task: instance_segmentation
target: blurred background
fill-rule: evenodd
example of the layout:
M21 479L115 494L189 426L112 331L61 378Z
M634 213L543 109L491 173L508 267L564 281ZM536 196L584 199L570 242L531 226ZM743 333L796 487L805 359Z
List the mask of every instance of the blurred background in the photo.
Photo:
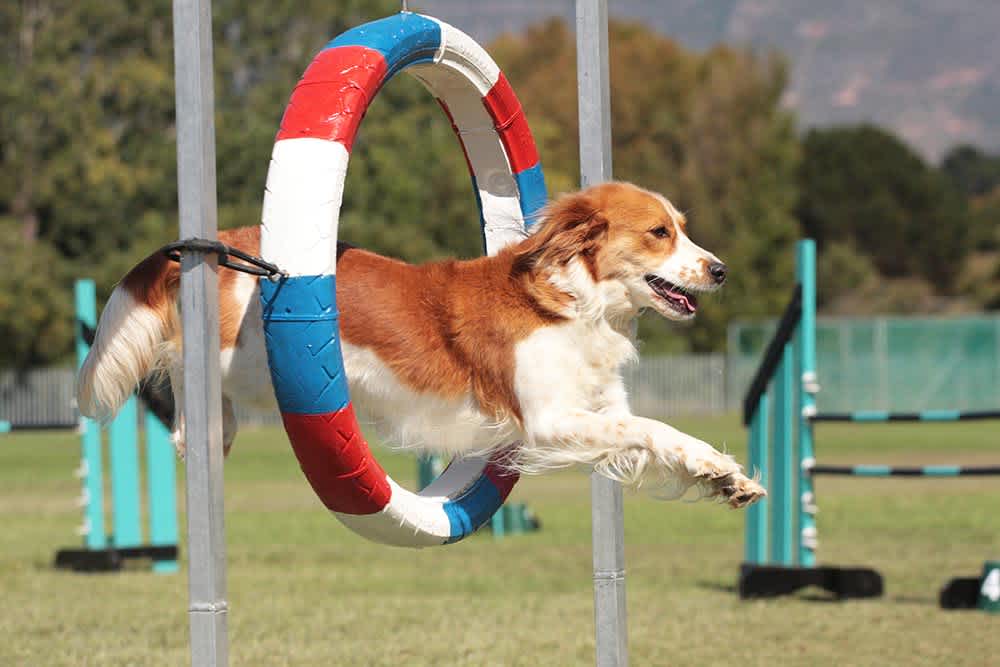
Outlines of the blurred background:
M735 413L793 287L794 243L807 236L818 240L818 358L821 411L1000 408L1000 4L992 0L610 0L610 72L615 176L664 193L688 215L692 237L730 265L727 288L705 300L693 325L676 327L651 314L640 321L641 362L626 371L635 412L670 422L746 460L746 435ZM73 425L74 280L94 278L100 306L128 267L178 235L171 5L168 0L4 0L0 16L0 423ZM274 415L241 412L244 428L225 470L233 650L237 664L592 664L589 496L586 476L576 472L523 480L514 493L542 519L542 531L498 542L481 535L434 553L392 550L362 542L326 517L302 477ZM741 558L743 515L710 504L664 503L629 494L626 512L632 656L635 664L986 665L1000 653L995 617L946 614L937 609L937 587L945 576L972 575L1000 551L995 480L872 482L853 478L821 482L823 558L879 566L891 582L884 601L818 605L815 592L780 602L738 603L733 586ZM79 436L67 430L0 438L0 587L6 599L0 618L0 665L183 664L187 654L185 590L180 580L136 571L109 578L57 573L50 568L55 548L78 541ZM478 217L462 152L441 109L417 82L400 75L377 96L355 142L340 223L342 240L411 261L480 254ZM313 56L334 34L400 9L385 0L213 1L219 227L257 225L271 147L291 89ZM573 1L414 0L410 5L467 31L491 52L518 93L539 148L551 195L579 184ZM957 425L823 426L822 457L828 463L996 464L996 421ZM396 480L414 487L417 465L405 454L381 450L377 455Z
M693 327L675 327L652 315L641 320L641 336L651 402L669 400L666 376L692 377L710 390L667 411L717 411L734 406L768 337L768 323L788 300L794 240L807 235L819 241L819 314L833 316L980 315L974 331L974 366L998 369L1000 338L992 316L1000 304L1000 50L991 46L1000 22L1000 4L975 1L790 2L778 0L652 1L613 1L610 47L615 176L666 193L690 218L693 237L725 259L732 269L726 290L706 302ZM1 401L30 383L28 369L72 365L72 280L96 278L100 302L131 264L177 236L170 2L34 1L6 2L0 12L0 211L0 368L5 369ZM353 154L341 224L342 239L412 261L479 253L477 216L461 151L437 105L416 82L400 76L375 99ZM314 52L344 28L398 9L395 2L240 3L223 0L214 3L219 217L221 228L258 223L269 151L291 87ZM417 5L468 32L491 50L524 102L552 194L574 188L579 179L571 0L489 3L460 0L427 0ZM874 358L889 352L862 341L862 351ZM964 388L965 395L983 398L983 388Z

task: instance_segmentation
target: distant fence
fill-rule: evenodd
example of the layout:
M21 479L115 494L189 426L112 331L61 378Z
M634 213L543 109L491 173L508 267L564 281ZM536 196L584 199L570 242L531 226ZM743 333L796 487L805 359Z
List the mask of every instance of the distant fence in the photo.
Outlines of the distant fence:
M652 417L683 415L716 414L726 411L726 364L724 355L687 355L647 358L627 368L625 374L633 412ZM70 368L44 368L17 373L10 371L0 371L0 419L19 424L71 423L77 418L73 396L74 371ZM276 412L247 410L237 405L237 417L242 425L281 424Z
M987 410L1000 408L1000 316L976 316L972 317L922 317L818 318L816 339L817 373L821 390L817 396L817 406L820 412L845 412L857 410L879 410L895 412L915 412L938 409ZM737 322L729 326L729 354L727 367L730 407L735 408L760 362L764 348L774 332L775 320L755 322Z
M1000 408L1000 316L954 318L918 318L900 317L857 319L820 318L817 329L817 365L822 390L817 400L821 411L838 412L865 409L912 411L934 409L984 410ZM633 411L644 416L713 415L737 409L775 324L772 320L733 323L728 332L728 354L647 357L624 370ZM68 368L46 368L21 373L0 370L0 420L24 424L67 423L76 420L73 399L73 371ZM280 424L277 414L236 408L242 425Z
M62 424L73 423L77 418L74 402L74 374L71 368L44 368L18 373L8 371L0 372L0 421L6 421L17 424L38 425L58 423Z
M712 415L724 412L727 408L726 383L726 358L721 354L683 355L642 358L638 364L627 366L624 374L633 413L651 417L664 417L682 415Z

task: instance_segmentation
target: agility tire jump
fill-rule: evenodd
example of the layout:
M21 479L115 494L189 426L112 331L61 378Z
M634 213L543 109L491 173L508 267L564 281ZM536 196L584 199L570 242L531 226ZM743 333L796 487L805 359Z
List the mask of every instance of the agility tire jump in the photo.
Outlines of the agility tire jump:
M436 19L406 12L351 29L331 41L315 58L295 88L281 122L268 173L262 220L262 256L286 272L279 281L260 280L265 336L272 381L288 437L307 479L322 502L341 522L367 539L392 545L418 547L454 543L475 531L502 505L518 477L504 467L504 452L488 457L467 457L454 461L436 481L417 495L397 485L375 460L359 428L349 396L340 347L335 283L338 218L351 148L364 113L381 86L404 68L434 95L450 119L465 154L479 208L485 250L489 255L522 236L548 199L538 153L520 105L505 77L488 54L466 34Z

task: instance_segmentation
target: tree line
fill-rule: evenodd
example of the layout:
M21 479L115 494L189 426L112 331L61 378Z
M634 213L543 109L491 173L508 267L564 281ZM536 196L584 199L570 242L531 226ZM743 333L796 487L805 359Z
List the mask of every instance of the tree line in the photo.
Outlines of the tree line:
M723 257L731 267L731 282L718 298L706 299L693 327L671 327L655 317L643 318L640 331L645 353L722 349L729 320L775 315L787 297L792 273L792 243L805 234L820 242L821 307L835 313L1000 308L997 215L1000 204L1000 158L967 146L953 150L940 165L931 165L887 130L866 126L798 131L794 114L781 106L788 68L782 57L722 45L705 52L692 52L636 23L612 22L610 58L615 176L665 193L688 215L693 238ZM132 263L177 236L173 63L169 1L109 3L92 0L21 0L0 6L0 32L12 37L0 43L0 254L7 269L0 274L0 366L24 367L63 361L72 350L72 280L95 277L103 298ZM341 221L341 237L363 247L414 261L479 254L478 215L461 151L441 110L417 82L399 76L380 93L371 107L353 151ZM311 57L333 36L353 25L397 11L395 2L277 2L264 5L218 0L214 4L217 156L220 227L257 224L273 136L292 87ZM550 193L571 190L578 181L575 50L571 28L556 19L488 45L522 100L543 160Z

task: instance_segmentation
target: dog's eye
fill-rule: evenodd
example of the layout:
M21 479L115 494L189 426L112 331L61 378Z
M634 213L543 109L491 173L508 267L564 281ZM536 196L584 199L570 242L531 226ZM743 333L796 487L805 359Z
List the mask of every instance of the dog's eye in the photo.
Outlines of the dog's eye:
M669 238L670 234L669 230L664 226L659 226L659 227L652 229L650 233L651 233L658 238Z

